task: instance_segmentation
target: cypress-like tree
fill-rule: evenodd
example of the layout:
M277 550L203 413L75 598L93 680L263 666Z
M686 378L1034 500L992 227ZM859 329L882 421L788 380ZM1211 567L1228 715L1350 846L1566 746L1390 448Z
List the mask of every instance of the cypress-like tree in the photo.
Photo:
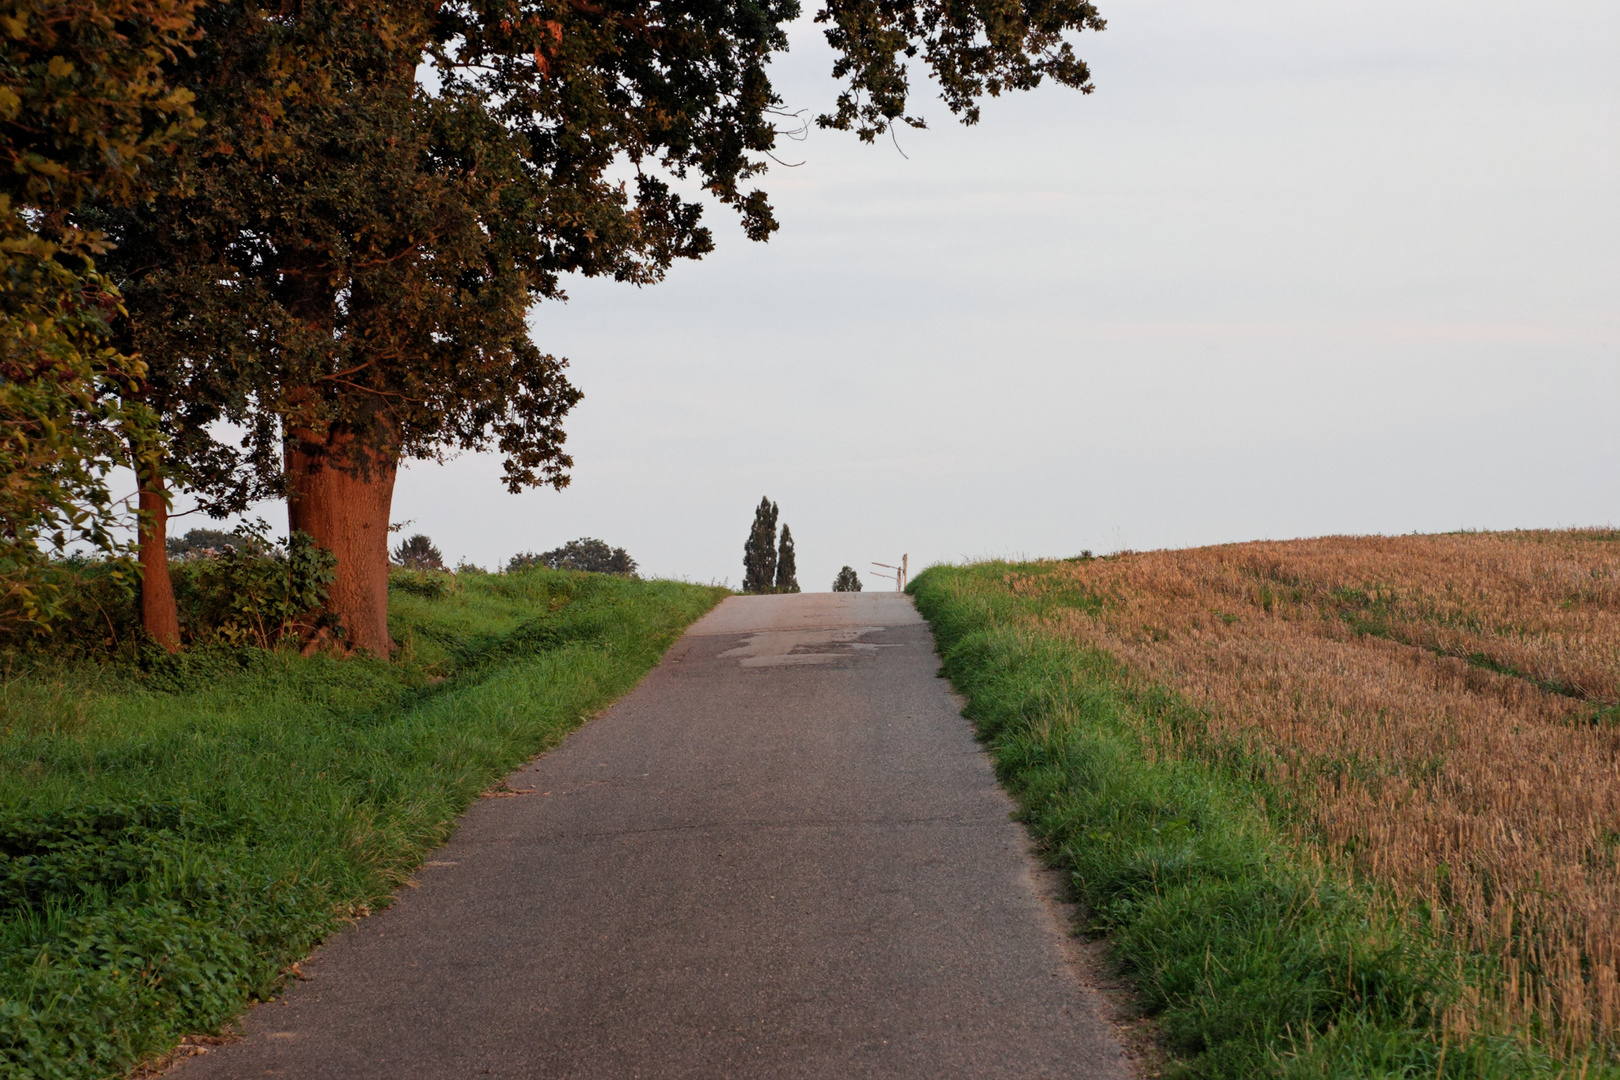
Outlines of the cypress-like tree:
M862 583L858 574L852 567L846 565L841 568L832 585L832 592L862 592Z
M783 523L777 551L777 563L775 573L774 591L778 593L797 593L801 591L796 578L796 561L794 544L789 527Z
M776 530L779 508L766 497L761 498L745 547L743 592L757 594L773 592L776 579L777 563Z

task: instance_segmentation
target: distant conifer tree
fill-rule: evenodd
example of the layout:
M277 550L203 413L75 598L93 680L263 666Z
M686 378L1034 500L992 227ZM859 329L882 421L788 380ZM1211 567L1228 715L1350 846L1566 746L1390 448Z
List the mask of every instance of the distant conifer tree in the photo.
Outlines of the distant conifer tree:
M862 592L862 584L857 572L846 564L839 572L832 586L833 592Z
M780 593L800 593L800 587L796 579L796 565L794 544L789 527L783 523L778 547L775 577L775 592Z
M409 569L420 570L444 570L442 553L425 534L415 534L396 547L393 552L393 561L395 565Z
M745 593L768 593L772 591L776 580L777 555L776 542L777 506L766 497L762 497L745 548L743 589Z

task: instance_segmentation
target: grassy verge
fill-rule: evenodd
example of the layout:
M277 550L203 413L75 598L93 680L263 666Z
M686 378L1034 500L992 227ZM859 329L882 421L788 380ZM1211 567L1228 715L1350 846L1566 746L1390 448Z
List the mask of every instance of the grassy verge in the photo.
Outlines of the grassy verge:
M456 816L494 779L555 742L637 682L681 631L726 593L706 587L529 569L512 575L405 575L391 597L390 626L405 648L395 663L215 647L180 656L108 663L35 661L6 674L0 713L0 1077L113 1077L187 1033L212 1031L279 985L283 970L346 919L381 906L426 851L445 840Z
M1158 1021L1181 1074L1202 1077L1616 1077L1620 1069L1592 1060L1558 1061L1514 1034L1475 1035L1459 1048L1448 1036L1442 1019L1449 1004L1495 976L1485 957L1460 954L1425 929L1433 913L1397 907L1381 890L1337 872L1289 837L1294 804L1287 792L1269 787L1242 747L1206 737L1204 716L1173 695L1132 677L1111 656L1046 631L1041 618L1057 606L1094 603L1094 598L1016 594L1007 584L1008 572L1039 573L1039 566L984 565L930 568L909 587L935 634L947 675L969 702L968 712L1049 859L1067 871L1096 931L1109 935L1116 956Z

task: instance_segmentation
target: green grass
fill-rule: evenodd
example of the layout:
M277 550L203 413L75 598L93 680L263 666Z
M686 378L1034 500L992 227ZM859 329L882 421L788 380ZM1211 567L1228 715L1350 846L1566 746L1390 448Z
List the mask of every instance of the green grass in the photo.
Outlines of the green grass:
M350 917L382 906L428 850L446 840L455 818L496 778L554 743L636 683L687 625L727 594L723 589L532 569L512 575L403 576L391 593L390 626L404 647L394 663L213 646L171 658L148 655L105 662L13 660L0 693L0 1077L118 1077L140 1059L166 1051L184 1034L218 1030L248 1003L276 991L286 967Z
M1044 632L1038 616L1058 606L1093 602L1084 597L1014 595L1003 582L1008 571L1042 574L1043 564L930 567L909 588L933 629L947 677L968 700L968 713L1049 860L1067 872L1093 932L1108 935L1115 958L1158 1025L1180 1076L1224 1078L1620 1077L1610 1059L1561 1063L1514 1034L1475 1038L1460 1051L1440 1029L1439 1018L1453 996L1491 976L1487 959L1450 952L1424 929L1423 912L1402 910L1376 889L1325 869L1289 840L1294 801L1268 784L1242 748L1209 739L1203 715L1170 693L1129 678L1111 657Z

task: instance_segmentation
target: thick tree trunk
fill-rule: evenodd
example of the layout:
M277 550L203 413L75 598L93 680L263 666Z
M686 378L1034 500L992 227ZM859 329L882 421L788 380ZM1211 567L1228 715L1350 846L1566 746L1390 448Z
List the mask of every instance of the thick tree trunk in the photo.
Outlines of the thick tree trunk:
M160 474L143 469L138 498L139 517L138 532L139 560L142 566L141 589L141 610L143 627L149 635L168 651L175 652L180 648L180 632L177 607L169 567L166 545L168 507L164 492L164 481Z
M337 556L336 578L329 592L327 609L339 620L350 646L386 658L395 648L387 627L388 525L398 460L396 450L373 448L358 441L352 433L337 430L323 440L296 431L287 443L286 466L290 528L310 535L318 546Z

